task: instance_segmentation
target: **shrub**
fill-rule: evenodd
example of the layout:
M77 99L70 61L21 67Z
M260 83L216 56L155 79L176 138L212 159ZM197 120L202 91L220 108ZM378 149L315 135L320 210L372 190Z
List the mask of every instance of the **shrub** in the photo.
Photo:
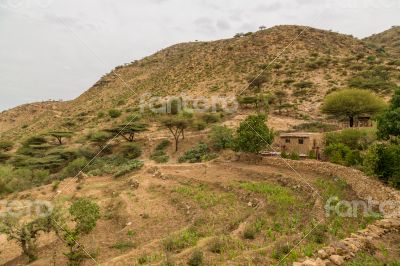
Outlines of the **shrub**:
M169 156L165 154L166 153L162 150L156 150L155 152L151 154L150 159L151 159L158 163L167 163L169 160Z
M183 156L179 158L179 162L181 163L185 162L194 163L211 160L215 158L216 158L217 155L213 153L210 153L207 144L201 143L194 147L194 148L187 151Z
M193 252L188 262L188 266L198 266L203 265L203 252L197 250Z
M215 114L209 113L207 113L202 115L202 119L205 123L209 124L218 122L219 121L219 117Z
M8 154L6 153L4 153L0 151L0 163L4 163L12 157Z
M368 174L376 176L383 182L392 185L393 187L400 188L400 145L397 143L380 143L373 145L369 148L365 157L363 165L365 170Z
M74 221L76 222L75 229L81 233L86 234L92 231L96 225L97 220L100 218L100 210L99 206L95 203L88 199L78 199L73 203L69 209L70 214L74 217Z
M121 166L119 170L113 176L117 178L123 176L133 171L138 170L142 168L144 164L142 161L137 160L133 160L133 161L127 164Z
M330 162L334 163L348 166L352 166L362 164L362 160L360 152L356 150L352 150L347 146L341 143L337 144L331 144L326 147L324 151L325 155L329 158Z
M296 152L291 152L289 155L289 159L294 160L300 160L300 155Z
M223 253L223 252L225 248L225 243L224 239L220 238L216 238L211 242L209 247L209 251L213 253L219 254Z
M9 141L0 141L0 151L9 151L13 148L14 144L13 142Z
M358 129L345 129L339 132L330 132L325 134L325 144L328 146L332 144L337 144L341 143L345 145L354 150L364 150L368 148L376 139L375 131L370 129L366 130Z
M257 233L254 227L255 226L247 226L244 231L243 234L243 238L246 239L252 240L255 239L256 233Z
M234 140L233 133L231 129L225 126L214 126L211 131L210 136L210 143L213 149L218 150L233 148L234 144Z
M289 254L292 249L293 248L291 244L286 242L279 242L275 244L273 254L272 256L277 260L281 260L282 258L288 254Z
M313 86L313 82L307 81L303 81L293 84L293 86L299 89L311 88Z
M123 155L128 158L131 159L135 159L141 156L142 152L141 148L138 144L134 143L124 143L122 146L121 150Z
M171 142L168 140L165 139L163 140L157 145L156 150L165 150L167 147L171 145Z
M180 233L170 236L163 242L164 249L169 252L177 252L189 247L196 245L197 242L200 236L199 235L194 229L188 229Z
M73 177L77 175L88 163L87 159L85 158L77 158L68 164L63 170L61 175L64 177Z
M117 118L121 116L122 112L116 109L110 109L108 112L109 116L112 118Z
M111 248L125 251L136 247L136 245L131 241L120 241L116 242L113 246L112 244Z
M195 120L192 125L193 125L193 128L199 131L201 131L207 128L207 123L203 121L199 120Z

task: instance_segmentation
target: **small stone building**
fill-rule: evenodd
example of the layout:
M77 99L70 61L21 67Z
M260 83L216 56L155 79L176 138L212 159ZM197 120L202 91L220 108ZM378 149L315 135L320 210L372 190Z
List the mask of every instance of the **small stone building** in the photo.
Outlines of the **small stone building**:
M278 142L280 147L281 152L291 153L294 152L298 154L303 157L308 157L312 151L316 153L318 159L320 156L320 151L323 145L323 135L319 133L295 132L297 133L284 133L280 134Z

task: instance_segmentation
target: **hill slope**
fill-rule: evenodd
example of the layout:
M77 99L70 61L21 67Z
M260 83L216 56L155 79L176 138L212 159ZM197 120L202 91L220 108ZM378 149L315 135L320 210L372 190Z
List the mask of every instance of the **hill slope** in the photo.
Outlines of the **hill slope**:
M328 91L347 86L350 78L360 72L382 66L387 71L396 71L395 67L385 65L385 58L381 58L363 42L351 36L300 26L278 26L241 37L210 42L199 42L185 43L172 46L144 59L116 68L110 73L105 75L91 88L75 100L63 103L62 114L47 113L25 128L20 128L24 125L17 121L11 126L0 128L6 138L18 138L23 135L62 128L67 124L77 124L76 130L96 125L97 127L104 122L97 119L99 111L107 112L111 107L129 112L136 107L144 93L154 96L179 95L201 96L220 95L236 95L243 91L243 94L253 94L252 89L248 88L249 82L265 68L265 82L260 89L263 93L272 93L277 90L285 90L288 95L286 104L292 108L291 113L292 117L319 117L319 106ZM292 43L279 59L270 64L285 48ZM0 120L4 120L7 113L0 115ZM12 132L6 131L12 127Z
M392 28L381 33L375 34L371 36L364 39L365 42L372 44L378 48L382 48L391 55L397 57L395 58L400 58L400 26L393 26Z

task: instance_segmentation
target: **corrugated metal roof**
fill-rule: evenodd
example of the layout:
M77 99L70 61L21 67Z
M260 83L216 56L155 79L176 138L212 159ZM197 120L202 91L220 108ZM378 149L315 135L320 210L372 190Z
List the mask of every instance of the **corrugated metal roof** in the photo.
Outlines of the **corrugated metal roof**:
M296 132L292 133L281 133L280 136L281 138L286 137L299 137L306 138L314 136L317 136L321 134L319 133L302 132Z

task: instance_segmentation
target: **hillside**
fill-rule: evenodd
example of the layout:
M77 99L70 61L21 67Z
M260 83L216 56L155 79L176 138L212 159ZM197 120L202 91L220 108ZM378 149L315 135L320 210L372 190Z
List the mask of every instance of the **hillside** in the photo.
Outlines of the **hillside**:
M393 26L392 28L385 31L381 33L375 34L371 36L364 39L364 41L368 43L368 44L372 44L376 49L383 48L385 52L387 52L389 55L398 59L400 58L400 26Z
M75 100L63 104L63 112L59 114L48 113L35 123L23 128L21 122L17 121L11 126L1 127L5 137L14 138L34 132L42 132L53 128L60 129L63 125L74 123L80 125L76 129L104 123L96 118L100 111L106 112L111 108L129 112L135 108L144 93L154 96L179 95L184 94L192 96L209 95L235 95L244 90L243 94L253 94L252 89L247 89L250 80L268 66L265 76L265 82L261 87L261 92L270 93L282 89L288 93L286 105L290 107L288 115L295 118L308 117L319 118L319 107L327 92L339 88L348 86L349 81L353 76L366 71L373 71L380 67L390 73L396 73L396 67L386 65L387 58L380 58L374 49L368 48L366 44L353 37L328 31L298 26L277 26L272 28L241 37L210 42L197 42L174 45L146 58L118 67L103 77L91 88ZM269 66L267 65L304 30L302 34L285 52L279 59ZM6 112L0 115L0 120L5 120ZM394 80L398 83L398 77L392 74ZM13 128L12 132L6 132L8 128ZM386 98L391 96L385 93Z
M2 112L0 118L0 265L191 265L291 265L296 266L319 265L399 265L400 255L395 248L400 241L399 187L400 144L392 137L400 135L397 119L400 115L400 77L398 67L388 55L351 36L299 26L277 26L272 28L224 40L178 44L138 61L115 68L75 100L64 102L47 102L27 104ZM327 95L339 111L347 110L343 117L368 119L359 127L345 129L339 118L323 115L321 106ZM214 111L208 107L205 98L215 96L234 101L231 113L219 105ZM168 114L140 107L143 101L165 110L159 97L176 96L174 100L167 101L170 106ZM189 105L180 111L178 97L188 98ZM382 111L379 117L384 123L374 127L375 117L367 118ZM341 90L348 87L366 90ZM203 105L203 112L195 110ZM274 59L285 50L280 59ZM282 131L291 133L279 136Z

